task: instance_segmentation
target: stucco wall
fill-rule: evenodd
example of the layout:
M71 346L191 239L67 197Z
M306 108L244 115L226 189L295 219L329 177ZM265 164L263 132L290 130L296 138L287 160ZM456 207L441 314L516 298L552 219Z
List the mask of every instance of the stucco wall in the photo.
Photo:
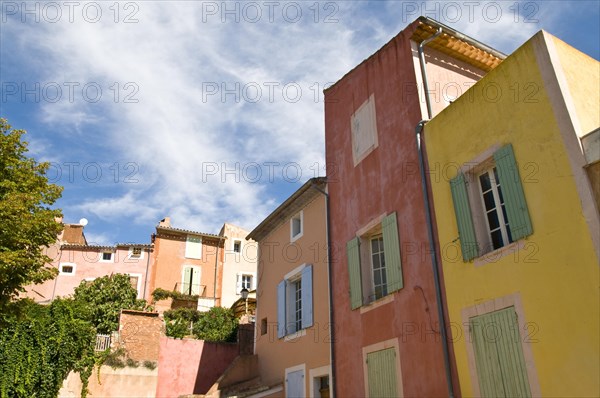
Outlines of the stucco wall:
M137 368L126 367L121 369L113 369L107 366L101 366L99 377L96 368L90 377L88 388L89 392L88 397L107 398L107 397L132 398L155 397L157 381L158 369L150 370L141 366ZM58 396L61 398L76 398L81 396L81 381L78 373L71 372L63 384Z
M222 281L221 279L220 284L222 285L221 306L230 308L232 304L241 297L236 290L237 273L244 273L253 274L256 281L257 263L257 245L254 241L245 239L249 232L240 227L227 223L224 226L223 235L228 238L225 242ZM241 248L240 253L235 253L233 247L235 239L241 241Z
M259 253L257 303L255 354L257 353L261 379L264 385L272 385L284 382L286 368L305 364L306 392L309 387L309 373L310 369L329 365L329 336L330 328L328 316L328 283L326 255L326 217L324 196L320 194L303 209L303 236L290 244L290 220L287 220L259 242ZM313 268L313 326L305 329L305 335L289 341L277 337L277 286L284 276L302 264L311 264ZM267 333L261 334L261 322L265 318L267 323Z
M472 100L466 97L461 98L426 125L425 133L429 164L439 172L432 174L432 189L442 254L449 311L453 327L454 344L462 391L465 396L473 396L477 380L473 360L469 360L467 333L464 314L479 304L516 300L521 326L520 332L530 377L539 379L539 388L532 384L532 392L547 396L600 396L600 345L599 341L600 307L598 261L582 209L582 203L561 133L560 121L566 118L553 105L548 91L549 83L540 72L538 61L545 48L544 36L541 32L520 48L473 87ZM480 157L488 149L512 142L533 227L533 234L516 244L507 252L495 252L467 264L462 261L449 182L456 174L457 168ZM497 85L503 94L494 100L485 95L485 86L491 84ZM579 76L597 75L598 63L587 70L579 69Z
M414 28L414 23L325 92L326 161L328 165L331 218L333 303L334 309L337 392L340 396L365 396L365 360L362 349L380 344L394 344L399 348L398 393L407 396L443 396L448 394L444 373L443 352L440 335L436 331L438 319L427 233L415 133L415 127L423 117L424 104L419 101L417 89L422 89L419 66L415 60L410 38ZM355 237L359 231L382 216L397 213L404 288L386 297L387 303L351 311L346 243ZM351 115L372 95L375 101L378 147L354 167L352 151ZM441 97L445 83L455 83L459 85L477 78L478 71L459 62L449 62L448 57L427 49L430 87L437 90L438 96L434 101L434 110L438 111L448 104ZM423 375L439 375L424 382Z
M224 343L208 343L202 340L188 339L175 339L161 336L160 345L158 379L156 391L156 397L175 397L186 394L201 394L206 393L218 378L238 355L238 344Z

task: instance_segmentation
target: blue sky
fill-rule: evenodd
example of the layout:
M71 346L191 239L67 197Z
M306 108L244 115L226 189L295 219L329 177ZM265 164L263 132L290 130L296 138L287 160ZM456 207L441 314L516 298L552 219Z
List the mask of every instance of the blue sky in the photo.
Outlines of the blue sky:
M147 242L159 219L170 215L175 226L217 234L223 222L231 222L251 229L310 177L325 174L323 87L337 80L422 14L431 17L508 54L542 28L598 60L600 1L535 1L435 2L431 1L263 2L136 1L112 2L26 2L1 0L0 5L0 113L15 128L27 129L31 154L39 160L51 161L50 180L65 187L59 204L68 223L87 218L86 237L92 243Z

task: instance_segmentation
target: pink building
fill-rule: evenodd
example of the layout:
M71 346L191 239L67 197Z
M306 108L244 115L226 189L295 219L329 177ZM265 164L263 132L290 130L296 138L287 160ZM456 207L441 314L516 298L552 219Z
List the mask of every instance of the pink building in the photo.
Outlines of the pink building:
M46 250L46 254L52 259L51 266L57 268L59 273L56 278L37 285L26 286L26 296L40 303L51 302L54 298L68 296L73 294L75 289L83 281L90 281L100 277L118 273L129 275L132 285L137 290L139 299L149 299L151 293L150 288L147 284L147 276L153 265L152 246L148 244L137 244L121 243L111 246L89 245L84 234L84 226L77 224L65 224L62 233L57 237L57 242Z

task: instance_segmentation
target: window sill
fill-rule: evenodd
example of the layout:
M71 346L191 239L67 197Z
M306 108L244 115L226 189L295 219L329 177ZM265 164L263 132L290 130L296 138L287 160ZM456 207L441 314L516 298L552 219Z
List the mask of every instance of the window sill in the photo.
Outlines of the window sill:
M520 250L525 246L524 239L521 239L508 245L492 251L486 253L474 259L474 266L477 267L483 266L491 263L495 263L502 258L514 253Z
M392 302L396 299L395 298L394 291L386 296L385 296L370 303L361 307L360 308L360 313L363 314L370 311L387 304Z
M291 334L284 336L284 341L287 342L295 340L306 335L306 329L301 329L303 330L300 330Z

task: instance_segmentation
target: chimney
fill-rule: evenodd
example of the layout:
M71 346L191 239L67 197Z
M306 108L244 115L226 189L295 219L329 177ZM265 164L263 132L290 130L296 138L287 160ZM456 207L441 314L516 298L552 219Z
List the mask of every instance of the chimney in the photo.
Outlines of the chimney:
M171 227L170 218L171 217L166 217L160 221L159 224L160 227Z

